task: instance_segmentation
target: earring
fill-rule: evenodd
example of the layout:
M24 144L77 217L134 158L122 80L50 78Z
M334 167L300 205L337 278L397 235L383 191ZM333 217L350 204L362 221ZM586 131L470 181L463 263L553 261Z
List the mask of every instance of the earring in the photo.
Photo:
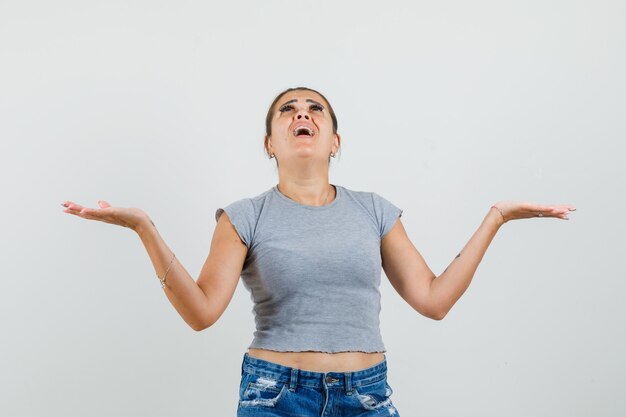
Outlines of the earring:
M335 157L335 153L331 152L330 156L334 158Z
M275 155L273 152L271 155L270 153L270 158L268 159L271 159L275 157Z

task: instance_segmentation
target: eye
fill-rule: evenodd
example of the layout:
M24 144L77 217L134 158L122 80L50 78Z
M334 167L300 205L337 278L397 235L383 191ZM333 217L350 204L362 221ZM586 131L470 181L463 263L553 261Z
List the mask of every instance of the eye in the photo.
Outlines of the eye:
M324 108L319 105L315 104L310 106L311 109L315 109L320 111L324 110L322 109Z
M285 105L283 106L278 110L282 113L288 109L292 109L294 108L290 105Z

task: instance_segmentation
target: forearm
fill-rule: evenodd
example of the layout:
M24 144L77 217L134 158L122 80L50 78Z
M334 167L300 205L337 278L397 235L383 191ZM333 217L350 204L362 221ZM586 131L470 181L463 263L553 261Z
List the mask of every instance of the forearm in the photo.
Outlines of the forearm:
M430 291L430 296L434 304L434 310L440 312L439 317L443 318L463 294L468 287L487 249L501 225L504 224L501 214L494 208L490 208L488 213L479 227L465 246L441 275L432 281Z
M206 322L208 315L208 298L176 257L172 263L165 280L164 292L184 321L192 328L199 331L206 327ZM164 241L151 221L147 220L139 226L136 230L151 260L157 275L162 278L170 264L173 254ZM159 280L155 277L156 285L160 285Z

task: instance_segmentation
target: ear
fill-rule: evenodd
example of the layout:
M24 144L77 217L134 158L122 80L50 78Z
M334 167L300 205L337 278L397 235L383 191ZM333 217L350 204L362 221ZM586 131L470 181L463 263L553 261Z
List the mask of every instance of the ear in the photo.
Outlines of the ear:
M336 154L341 144L341 137L339 134L335 134L334 146L332 146L336 149L332 152Z
M264 137L264 142L266 150L269 153L267 154L271 154L272 152L271 148L271 144L270 137L266 135Z

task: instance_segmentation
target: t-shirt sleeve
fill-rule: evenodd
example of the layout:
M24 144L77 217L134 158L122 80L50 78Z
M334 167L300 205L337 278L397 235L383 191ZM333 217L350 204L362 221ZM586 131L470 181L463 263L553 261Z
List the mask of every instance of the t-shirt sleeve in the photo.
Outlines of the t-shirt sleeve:
M381 241L396 223L396 219L402 216L403 210L396 206L386 199L375 193L372 193L373 203L375 215L378 224Z
M216 210L215 216L216 222L220 219L219 218L223 212L227 213L228 217L235 228L240 238L249 249L251 245L252 241L255 224L255 214L254 207L250 199L245 198L236 201L222 208L221 207Z

